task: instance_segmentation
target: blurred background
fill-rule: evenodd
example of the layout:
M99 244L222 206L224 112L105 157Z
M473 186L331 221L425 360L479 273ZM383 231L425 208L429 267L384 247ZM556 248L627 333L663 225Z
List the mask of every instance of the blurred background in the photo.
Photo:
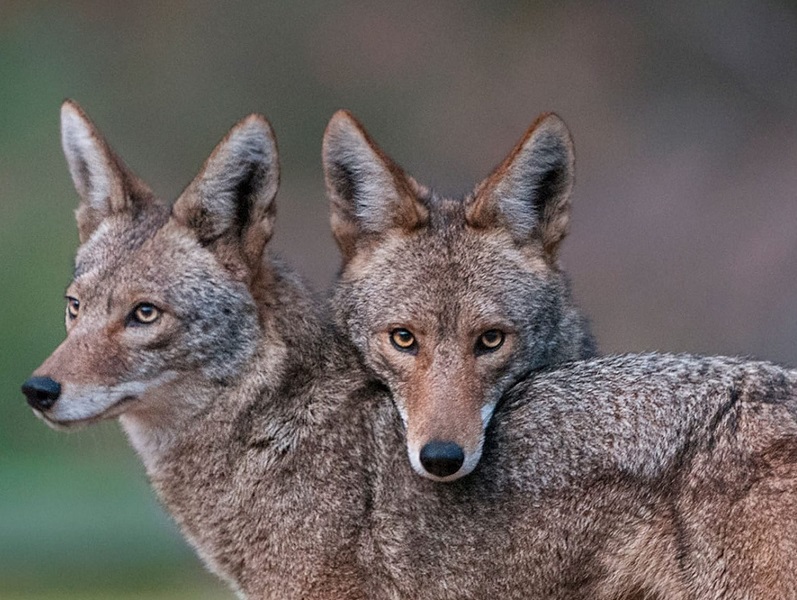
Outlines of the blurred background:
M327 287L339 262L328 229L320 160L320 139L327 120L340 106L352 109L383 148L419 180L451 195L466 192L502 159L539 112L555 109L570 126L577 144L577 176L571 233L562 255L578 301L590 316L604 352L654 350L747 355L797 365L797 2L781 0L719 0L700 2L447 1L367 2L286 1L54 2L0 0L0 295L0 598L232 598L231 594L204 571L150 491L141 465L114 422L73 434L53 433L27 410L18 386L63 338L63 291L69 280L77 237L72 212L78 203L59 146L58 109L65 96L78 100L129 165L166 198L174 199L229 127L248 112L263 112L276 126L284 169L275 246L318 287Z

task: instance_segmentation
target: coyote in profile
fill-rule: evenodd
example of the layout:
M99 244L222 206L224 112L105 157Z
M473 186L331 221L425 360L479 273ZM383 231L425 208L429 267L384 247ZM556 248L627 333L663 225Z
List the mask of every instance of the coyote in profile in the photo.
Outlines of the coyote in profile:
M572 304L568 281L558 262L559 247L568 230L574 159L572 139L564 123L553 113L540 116L504 161L463 200L442 198L418 183L382 152L352 115L341 110L332 117L324 136L323 159L334 235L343 255L343 264L333 301L340 325L358 347L370 369L389 386L407 428L407 450L412 467L420 474L436 480L450 481L470 473L479 461L489 420L500 398L514 382L541 368L597 354L586 320Z
M264 251L273 226L278 173L277 152L270 126L262 117L251 116L234 127L170 209L124 166L80 109L70 101L61 109L64 148L81 200L77 215L80 239L74 279L67 292L67 338L22 387L30 405L49 425L66 428L116 416L143 460L154 488L207 565L248 598L378 600L596 599L601 600L794 598L797 587L797 373L770 365L725 359L642 355L595 359L537 371L508 389L491 420L480 464L471 474L444 486L416 475L407 462L401 418L384 386L371 378L345 337L320 319L317 305L298 279Z

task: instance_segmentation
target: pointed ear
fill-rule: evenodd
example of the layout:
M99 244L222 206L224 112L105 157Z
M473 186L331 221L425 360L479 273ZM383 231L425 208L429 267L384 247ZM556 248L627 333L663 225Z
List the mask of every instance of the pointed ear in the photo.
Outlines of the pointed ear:
M574 153L571 136L564 122L556 114L548 113L540 116L500 166L478 186L466 207L466 220L472 226L478 228L503 228L509 231L519 244L526 243L535 239L539 240L548 258L555 262L559 245L567 232L573 178Z
M279 172L278 153L274 134L270 124L263 116L253 114L238 122L214 150L199 173L174 204L172 214L176 220L193 230L201 244L213 247L216 252L238 252L250 269L255 271L260 262L265 245L272 235L275 213L275 197L279 184Z
M74 184L82 200L76 214L81 244L85 242L104 219L117 213L138 211L154 200L152 194L145 184L135 177L115 154L92 122L75 102L67 100L61 106L61 128L62 146Z
M363 237L380 234L391 229L399 228L409 231L423 225L428 217L428 210L417 198L417 184L410 178L388 157L379 149L356 119L348 111L339 110L331 119L325 131L322 150L326 187L331 204L331 224L334 235L346 261L353 256L358 241Z

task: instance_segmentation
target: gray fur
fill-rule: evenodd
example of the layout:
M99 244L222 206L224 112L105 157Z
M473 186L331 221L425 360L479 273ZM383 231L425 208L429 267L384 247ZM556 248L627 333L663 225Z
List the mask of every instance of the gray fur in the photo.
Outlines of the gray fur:
M574 364L535 376L513 390L495 414L482 461L471 475L444 486L418 477L405 462L402 426L388 395L359 379L357 366L335 352L318 382L298 364L285 372L287 383L245 400L220 402L183 432L151 475L154 485L205 559L252 598L404 598L411 599L487 598L789 598L796 587L797 527L792 513L797 506L797 374L767 364L678 356L624 356ZM763 535L780 540L769 547L749 548L749 539ZM750 525L757 510L765 511L765 530ZM764 558L772 563L766 570L753 567Z
M233 255L202 243L198 235L161 205L148 205L106 218L78 254L74 293L81 297L80 315L70 324L67 339L36 373L58 379L66 390L58 402L80 403L93 390L124 381L127 390L146 390L114 408L122 424L143 459L154 488L206 564L244 597L281 599L449 599L790 598L797 589L797 373L763 363L653 355L609 357L538 372L508 390L491 423L482 461L472 474L444 486L416 476L405 459L403 426L386 388L372 380L343 336L320 320L318 306L298 279L267 254L254 275L246 265L225 262ZM161 330L128 330L118 326L130 303L143 294L155 294L166 310ZM65 426L46 411L41 417Z

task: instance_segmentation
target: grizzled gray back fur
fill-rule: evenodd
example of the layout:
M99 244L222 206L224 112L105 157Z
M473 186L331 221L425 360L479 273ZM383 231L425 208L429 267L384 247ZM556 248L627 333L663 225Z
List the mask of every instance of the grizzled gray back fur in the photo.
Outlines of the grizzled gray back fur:
M797 373L763 363L748 363L732 359L683 356L629 355L572 363L534 375L510 390L490 425L482 461L472 474L446 485L415 483L402 467L397 433L384 431L375 438L393 460L373 500L380 510L383 541L378 551L391 558L384 574L385 589L402 585L400 597L417 598L688 599L797 598L797 517Z
M479 465L472 474L445 486L417 477L404 458L402 426L387 394L359 379L357 365L333 347L329 356L335 366L314 375L296 363L281 387L263 392L234 410L222 402L183 436L153 481L186 531L212 549L213 563L252 598L463 599L700 599L793 598L797 585L797 519L797 374L767 364L676 356L624 356L577 362L537 374L511 390L496 411Z

